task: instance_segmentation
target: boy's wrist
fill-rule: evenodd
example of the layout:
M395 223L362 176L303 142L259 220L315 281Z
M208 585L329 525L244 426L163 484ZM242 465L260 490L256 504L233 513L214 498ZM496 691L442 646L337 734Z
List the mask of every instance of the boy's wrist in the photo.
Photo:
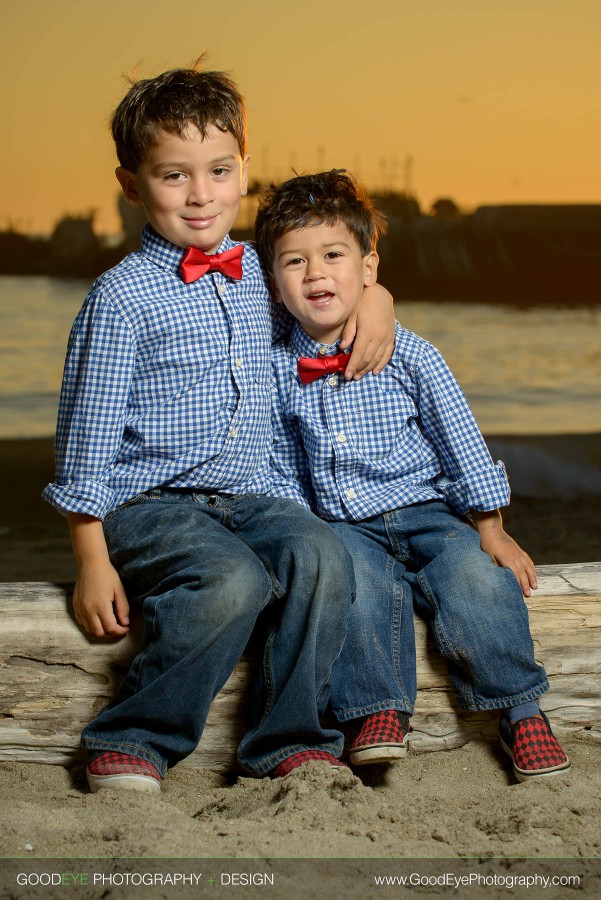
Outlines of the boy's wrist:
M470 510L468 514L479 532L486 531L490 531L502 529L502 517L499 509L488 511L484 511Z
M69 513L67 517L70 533L74 558L79 569L92 565L105 565L110 562L102 525L102 521L91 516L77 513Z

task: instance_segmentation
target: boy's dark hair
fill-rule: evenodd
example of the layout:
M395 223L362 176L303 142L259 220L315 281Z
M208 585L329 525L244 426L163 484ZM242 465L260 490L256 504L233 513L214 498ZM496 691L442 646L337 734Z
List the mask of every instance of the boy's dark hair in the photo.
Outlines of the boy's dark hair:
M214 71L198 71L194 69L174 69L152 78L135 81L112 115L111 129L120 165L134 173L144 159L149 148L156 142L158 130L180 135L190 123L196 124L204 140L208 127L214 126L224 132L229 132L236 140L243 158L246 154L246 113L244 100L235 84L225 73Z
M258 251L267 270L271 271L276 240L291 230L301 229L311 225L344 223L357 240L362 256L375 249L380 236L386 233L386 217L376 209L364 190L346 170L332 170L318 174L296 176L277 187L273 185L262 195L255 223L255 239Z

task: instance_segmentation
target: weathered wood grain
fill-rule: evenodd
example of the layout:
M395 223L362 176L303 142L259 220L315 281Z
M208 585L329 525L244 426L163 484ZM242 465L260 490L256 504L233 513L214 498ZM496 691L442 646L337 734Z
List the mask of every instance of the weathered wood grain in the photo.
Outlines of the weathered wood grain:
M134 619L131 633L120 641L108 642L89 638L79 628L71 615L69 599L72 586L46 583L0 583L0 620L3 626L0 654L0 759L68 764L77 758L80 730L113 695L140 641L140 620ZM601 563L540 567L538 590L528 604L537 658L545 666L552 688L541 701L556 729L586 730L601 737ZM496 716L488 713L463 713L454 706L444 661L440 658L423 622L416 619L418 681L419 689L411 742L414 752L458 747L474 737L492 737L496 732ZM200 745L187 762L225 772L235 766L235 748L242 729L242 712L254 661L244 657L214 702Z

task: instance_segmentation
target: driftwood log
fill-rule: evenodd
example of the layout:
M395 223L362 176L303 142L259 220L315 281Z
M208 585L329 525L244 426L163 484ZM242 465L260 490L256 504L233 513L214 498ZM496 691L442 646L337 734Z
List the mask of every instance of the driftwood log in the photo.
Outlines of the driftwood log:
M41 583L0 583L0 617L2 637L0 656L0 759L65 764L77 761L80 730L114 694L140 640L139 621L125 639L109 643L87 637L72 618L69 600L72 585ZM541 703L557 730L587 731L601 737L601 563L539 567L539 589L528 603L537 659L545 666L552 687ZM459 747L473 738L492 738L496 732L496 716L491 713L463 713L454 706L444 662L438 654L423 622L416 618L419 691L411 740L412 751L427 751ZM242 729L242 716L253 660L244 657L214 702L199 748L186 762L224 772L235 768L235 749Z

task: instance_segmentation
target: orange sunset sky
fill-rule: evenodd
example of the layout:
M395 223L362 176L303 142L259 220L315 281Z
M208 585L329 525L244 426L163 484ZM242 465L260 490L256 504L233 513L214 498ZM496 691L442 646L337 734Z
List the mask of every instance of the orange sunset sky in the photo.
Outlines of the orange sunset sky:
M100 0L22 0L4 7L0 43L3 74L0 84L5 136L0 146L0 227L46 233L64 213L76 214L95 209L97 232L117 231L115 160L106 122L126 88L123 73L137 71L141 78L191 62L206 50L208 68L227 70L235 77L249 103L251 177L281 179L296 171L349 167L371 187L411 188L426 211L439 196L451 196L463 208L491 202L600 202L601 4L596 0L375 0L371 2L243 0L170 0Z

